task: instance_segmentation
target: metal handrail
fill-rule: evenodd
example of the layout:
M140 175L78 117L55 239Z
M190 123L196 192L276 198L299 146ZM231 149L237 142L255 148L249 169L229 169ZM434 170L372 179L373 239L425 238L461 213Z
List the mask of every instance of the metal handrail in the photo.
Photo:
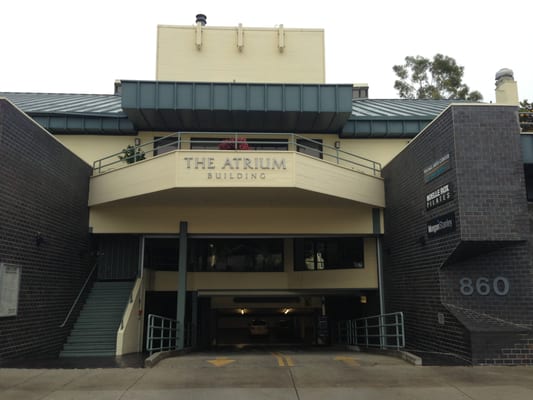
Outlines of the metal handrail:
M58 327L62 328L65 326L69 319L81 296L85 290L86 287L91 278L95 271L98 265L96 262L95 264L90 272L83 285L79 292L70 309L65 319L61 325Z
M180 323L175 319L160 316L153 314L149 314L147 324L147 332L146 349L151 355L155 352L163 351L176 350L177 348L177 340ZM192 347L192 323L185 323L184 330L184 347Z
M396 312L366 317L352 320L340 321L338 325L338 329L339 341L344 344L351 345L358 345L368 347L378 347L382 349L388 349L393 348L398 350L405 347L404 319L403 312Z
M101 173L103 168L112 167L116 165L125 162L131 163L144 160L145 154L155 156L155 153L165 147L174 147L178 150L185 150L183 144L214 144L219 145L223 140L227 140L235 146L235 150L240 150L239 145L244 143L244 139L251 139L254 141L246 144L274 144L285 145L297 149L305 149L315 151L323 157L334 159L337 164L344 163L361 168L367 173L376 176L381 176L381 163L340 149L310 138L292 133L242 133L200 132L191 133L187 132L176 132L166 136L138 145L131 146L133 154L128 157L123 157L124 151L115 153L97 160L93 162L93 173ZM264 137L274 136L280 139L279 141L264 140L264 141L253 139L254 135ZM321 150L303 143L298 143L298 139L304 140L309 144L314 144L321 147ZM174 139L176 140L166 143L162 147L154 146L162 141L168 141L168 139ZM182 134L187 134L191 135L191 139L183 139ZM211 136L200 140L191 140L203 136ZM280 137L288 136L288 139L282 139ZM324 151L325 148L328 152Z
M153 314L149 314L147 323L148 333L147 331L146 349L151 355L155 352L169 350L176 350L177 320L160 316Z

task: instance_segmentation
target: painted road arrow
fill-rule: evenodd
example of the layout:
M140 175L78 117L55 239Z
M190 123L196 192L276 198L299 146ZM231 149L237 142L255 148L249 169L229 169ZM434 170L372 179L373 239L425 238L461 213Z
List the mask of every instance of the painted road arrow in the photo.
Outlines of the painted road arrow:
M338 356L334 357L334 360L343 362L347 365L352 366L358 366L360 365L355 357L347 356Z
M225 357L217 357L216 359L212 360L207 360L207 362L208 362L216 367L220 367L225 366L232 363L236 361L236 360L229 359Z

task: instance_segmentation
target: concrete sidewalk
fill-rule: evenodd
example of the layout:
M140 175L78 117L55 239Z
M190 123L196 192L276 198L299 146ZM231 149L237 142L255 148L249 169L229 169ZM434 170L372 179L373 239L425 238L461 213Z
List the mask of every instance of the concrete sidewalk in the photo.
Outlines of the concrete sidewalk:
M494 400L508 399L519 400L533 400L533 367L425 367L415 366L393 358L362 353L340 352L283 352L250 354L218 353L196 353L163 360L157 367L150 369L0 369L0 400L101 399L133 400L138 399L259 399L316 400L357 399L395 399L454 400L459 399Z

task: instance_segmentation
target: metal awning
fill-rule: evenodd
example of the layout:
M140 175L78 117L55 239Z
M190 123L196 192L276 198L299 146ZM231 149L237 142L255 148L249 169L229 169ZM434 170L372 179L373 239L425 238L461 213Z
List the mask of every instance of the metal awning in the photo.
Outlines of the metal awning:
M122 81L122 109L138 130L146 130L179 131L177 130L204 131L274 132L339 133L352 113L352 85L300 84L265 84L143 81Z

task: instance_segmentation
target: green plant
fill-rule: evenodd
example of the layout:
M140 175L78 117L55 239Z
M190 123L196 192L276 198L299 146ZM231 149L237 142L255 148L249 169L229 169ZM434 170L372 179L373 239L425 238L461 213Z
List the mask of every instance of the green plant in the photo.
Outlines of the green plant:
M132 145L128 145L127 147L122 150L122 155L119 155L119 159L128 163L129 164L137 162L145 159L145 154L143 150L139 148Z

